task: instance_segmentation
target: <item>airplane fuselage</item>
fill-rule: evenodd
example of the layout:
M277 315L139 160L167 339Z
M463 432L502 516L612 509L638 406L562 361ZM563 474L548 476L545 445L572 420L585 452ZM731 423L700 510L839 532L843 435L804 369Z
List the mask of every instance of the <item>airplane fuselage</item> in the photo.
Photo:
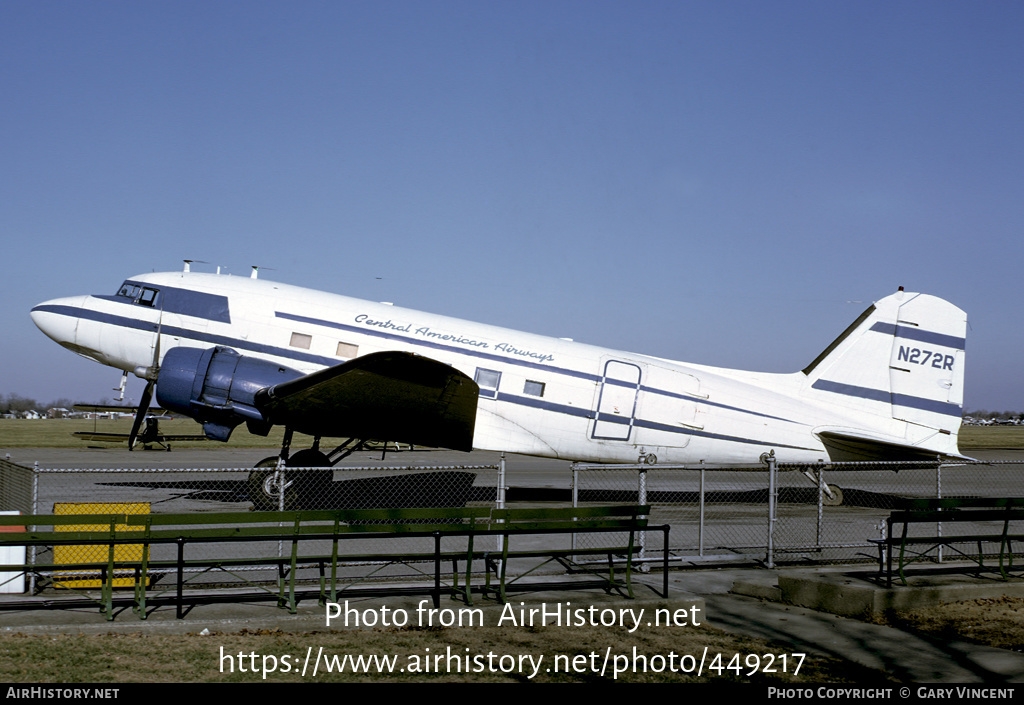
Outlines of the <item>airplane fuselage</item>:
M73 297L46 302L33 309L33 319L44 332L70 350L101 363L146 377L171 348L226 346L240 353L308 373L379 351L412 352L448 364L476 381L480 388L473 444L474 448L593 462L633 462L654 455L659 463L755 464L768 451L784 462L814 462L830 458L819 432L823 429L855 429L881 438L920 443L910 421L876 413L876 401L850 384L821 392L814 378L802 372L779 374L745 372L678 362L504 328L252 278L192 272L142 274L127 280L118 294ZM956 453L956 429L947 430L936 452Z

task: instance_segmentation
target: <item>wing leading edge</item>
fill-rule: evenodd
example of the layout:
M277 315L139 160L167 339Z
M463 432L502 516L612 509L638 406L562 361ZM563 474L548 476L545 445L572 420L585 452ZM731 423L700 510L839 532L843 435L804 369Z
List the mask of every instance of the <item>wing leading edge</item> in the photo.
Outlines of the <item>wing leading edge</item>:
M377 439L465 451L472 450L479 387L472 379L450 366L432 359L405 352L382 352L368 355L288 381L262 389L255 394L254 404L268 422L286 426L300 433L317 436Z

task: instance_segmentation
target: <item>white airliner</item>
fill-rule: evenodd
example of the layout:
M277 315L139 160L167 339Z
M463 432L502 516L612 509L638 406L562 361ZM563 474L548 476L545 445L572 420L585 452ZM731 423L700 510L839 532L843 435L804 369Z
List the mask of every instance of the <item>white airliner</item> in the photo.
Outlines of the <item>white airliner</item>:
M148 380L138 418L144 418L154 387L161 407L197 419L210 439L225 440L243 421L252 433L266 434L274 424L286 427L282 456L294 467L327 467L368 439L460 450L482 449L592 462L750 464L772 451L779 462L807 463L858 460L928 460L960 456L956 442L962 414L966 313L937 297L900 291L876 302L804 370L788 374L748 372L689 364L538 335L257 279L188 271L144 274L127 279L112 295L87 295L51 300L32 308L32 319L47 336L80 355ZM288 455L293 431L315 437L315 448ZM347 439L330 454L319 451L320 437Z

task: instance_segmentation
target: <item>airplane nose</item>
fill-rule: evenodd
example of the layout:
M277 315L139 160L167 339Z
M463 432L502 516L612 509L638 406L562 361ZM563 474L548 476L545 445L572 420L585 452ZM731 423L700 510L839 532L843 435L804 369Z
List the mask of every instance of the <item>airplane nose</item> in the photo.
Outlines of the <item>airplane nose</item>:
M77 325L82 308L87 296L77 296L50 300L39 304L32 309L30 314L36 326L46 335L58 343L66 347L75 345Z

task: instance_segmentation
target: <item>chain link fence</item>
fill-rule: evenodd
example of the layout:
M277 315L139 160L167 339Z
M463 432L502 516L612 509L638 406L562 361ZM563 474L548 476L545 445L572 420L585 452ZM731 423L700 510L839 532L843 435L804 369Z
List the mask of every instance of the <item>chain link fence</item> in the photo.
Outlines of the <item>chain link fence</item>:
M670 553L675 564L755 562L772 566L779 562L846 563L879 559L877 546L869 540L884 537L886 517L903 498L929 498L1024 497L1024 461L966 461L946 464L895 462L860 463L778 464L770 457L763 464L741 467L672 466L573 464L573 497L580 502L636 502L653 504L651 523L672 525ZM977 531L977 527L947 524L940 531ZM661 547L648 545L647 550L657 552Z
M784 465L769 459L764 464L742 467L572 464L570 493L561 503L574 505L631 503L652 504L651 525L670 524L670 545L666 547L659 531L640 535L640 568L659 562L667 549L674 565L744 562L772 565L779 562L843 563L878 560L877 547L869 541L883 536L887 514L904 498L1024 496L1024 461L963 462L943 465L902 463L825 463L813 465ZM302 468L265 467L214 469L58 469L25 467L0 459L0 510L14 510L26 514L124 512L123 506L146 505L138 510L155 513L222 512L280 509L505 506L505 465ZM610 535L573 536L577 546L591 548L623 538ZM387 565L375 577L419 577L414 568ZM367 540L361 550L370 555L385 550ZM531 500L552 507L549 497ZM205 551L225 550L212 543ZM971 529L950 526L949 531Z
M495 506L503 499L502 465L387 467L282 468L270 467L182 469L77 469L26 467L0 460L0 508L25 514L188 513L248 512L258 510ZM431 537L398 537L358 541L357 554L368 555L391 552L428 553L433 545ZM90 561L96 547L56 546L31 550L30 562L67 564ZM249 551L251 556L266 555L268 549L254 544L208 544L190 546L190 558L246 558L237 551ZM424 575L415 565L383 564L371 573L374 579L419 578ZM208 570L190 579L193 586L235 582L236 576ZM74 575L53 574L49 585L67 587L93 587L99 581L73 580ZM265 566L234 565L232 574L263 572L267 575L246 578L250 582L277 580ZM152 545L151 561L173 561L174 545ZM366 566L375 562L355 559L347 564L352 579L367 580ZM303 549L314 554L331 554L330 541L304 543ZM315 567L306 567L297 579L319 580ZM125 557L140 549L132 544L122 547ZM95 527L71 524L66 530L89 530ZM279 544L278 553L283 556L291 548ZM445 550L462 550L452 544Z

